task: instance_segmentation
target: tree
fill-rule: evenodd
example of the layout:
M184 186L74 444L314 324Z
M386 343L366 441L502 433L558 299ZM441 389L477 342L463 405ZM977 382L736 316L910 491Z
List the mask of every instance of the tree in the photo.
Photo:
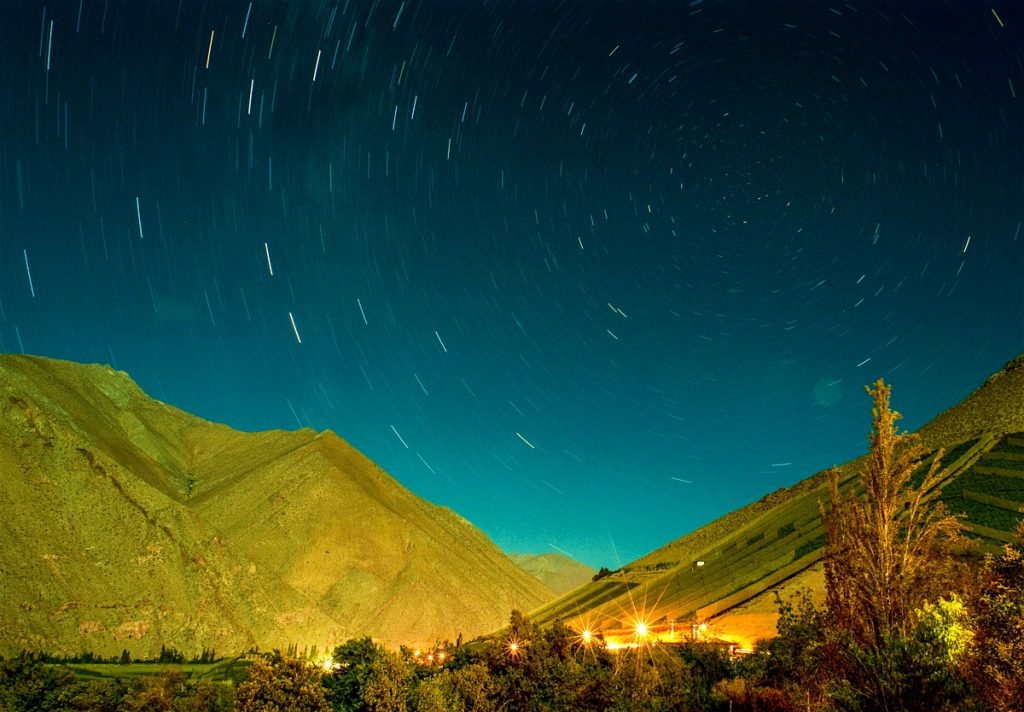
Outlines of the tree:
M291 712L328 712L330 708L318 668L293 658L278 657L271 661L263 658L256 658L250 670L248 678L238 686L236 697L236 709L240 712L270 712L280 710Z
M880 379L866 391L873 397L873 429L869 436L870 448L867 465L860 470L858 482L863 492L862 499L840 492L838 470L830 471L831 509L822 511L826 539L825 552L826 602L830 625L850 635L856 644L880 649L891 634L908 635L913 623L913 613L933 592L934 576L942 565L942 553L947 543L956 537L960 526L957 518L946 514L942 504L930 502L941 479L941 449L936 455L916 488L912 479L928 452L916 434L901 433L895 423L902 416L889 408L890 387Z
M467 708L457 695L454 684L453 674L447 670L443 670L422 680L416 687L413 709L417 712L463 712Z
M1004 711L1024 709L1024 549L1019 542L1024 541L1024 521L1017 526L1018 544L1006 544L1000 557L987 557L980 578L981 584L974 602L976 631L973 661L973 676L981 699L989 709Z
M126 706L126 700L133 691L123 678L101 678L92 680L80 686L74 700L73 709L95 712L122 712Z
M62 710L70 708L70 702L76 690L77 678L65 668L45 665L25 652L16 657L6 660L0 657L0 710Z
M399 654L389 650L383 650L372 663L363 693L364 701L369 712L407 712L407 699L410 690L411 674L405 662Z
M452 672L452 682L456 697L463 708L470 712L491 712L496 708L489 696L489 691L491 680L487 667L483 663L475 662L464 665ZM458 710L458 703L452 707Z
M324 676L324 683L328 691L328 698L334 708L353 712L367 709L364 700L364 689L369 678L372 665L383 651L368 635L358 639L352 639L335 648L332 658L336 667L332 673Z

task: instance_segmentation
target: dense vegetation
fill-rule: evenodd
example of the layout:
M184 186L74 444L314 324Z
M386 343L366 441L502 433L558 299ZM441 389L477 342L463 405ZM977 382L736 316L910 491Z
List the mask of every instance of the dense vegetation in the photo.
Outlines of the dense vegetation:
M831 502L822 507L827 603L819 608L808 595L781 602L778 635L747 656L733 660L721 645L696 641L679 645L644 643L612 653L599 638L557 623L543 628L514 611L507 628L492 639L463 645L439 644L429 651L388 650L365 638L347 641L322 660L297 658L295 650L250 656L246 665L214 661L212 650L190 666L175 649L164 649L149 675L126 677L124 668L140 668L122 654L110 676L91 677L66 664L26 654L0 663L0 710L388 710L412 712L526 710L738 710L785 712L791 710L1023 710L1024 701L1024 522L998 555L980 556L960 534L961 522L944 511L939 455L927 452L916 437L897 430L899 414L889 409L889 387L880 381L868 391L874 398L871 450L854 489L840 490L838 472L831 477ZM1014 474L1024 454L1011 442L999 453Z
M783 604L778 636L745 657L732 660L721 646L698 642L675 646L649 645L612 653L597 638L586 642L578 632L557 624L543 630L514 612L507 629L492 641L456 646L442 644L429 651L388 650L363 637L338 646L328 660L309 661L275 653L253 656L247 671L233 681L230 676L189 677L188 666L151 665L151 674L133 677L80 678L64 664L46 663L29 654L0 661L0 710L350 710L414 712L524 710L724 710L777 711L813 709L861 710L1024 709L1024 549L1008 545L1000 557L989 557L967 599L955 592L915 610L908 630L886 635L878 645L865 645L830 623L827 613L804 598Z

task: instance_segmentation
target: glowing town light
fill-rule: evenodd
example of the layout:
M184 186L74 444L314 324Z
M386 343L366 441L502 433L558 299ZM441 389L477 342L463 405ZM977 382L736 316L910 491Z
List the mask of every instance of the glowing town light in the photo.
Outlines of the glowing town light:
M523 652L524 646L525 644L520 640L513 638L508 641L505 646L509 656L513 658L519 657Z
M584 644L588 644L592 642L593 636L592 632L588 629L584 629L581 633L581 638Z

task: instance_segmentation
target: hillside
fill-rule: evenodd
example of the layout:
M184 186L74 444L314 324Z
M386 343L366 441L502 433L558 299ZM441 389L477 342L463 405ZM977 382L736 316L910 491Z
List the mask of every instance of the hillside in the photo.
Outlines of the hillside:
M821 555L824 539L818 504L828 499L827 481L821 472L793 486L770 494L648 554L597 581L592 582L533 611L530 618L543 625L559 619L571 625L602 630L608 639L626 642L634 636L636 623L644 622L652 633L667 640L690 636L703 623L702 633L750 647L757 638L772 635L777 617L774 593L808 588L820 596L822 589ZM1009 539L1024 511L1024 359L1022 355L1009 363L962 402L944 412L920 430L922 440L933 452L921 466L927 466L939 447L945 449L941 498L952 511L966 513L966 532L990 550ZM841 466L843 486L852 487L863 457Z
M539 580L555 593L561 595L569 592L590 581L597 572L592 568L565 555L558 553L547 553L545 554L508 554L513 562L525 571Z
M243 433L198 418L148 397L127 375L106 367L24 356L0 355L0 538L0 655L26 648L63 652L154 654L163 643L189 653L212 647L225 652L250 647L323 646L365 633L387 642L415 644L485 632L505 621L511 608L532 609L552 597L552 592L517 567L479 531L452 512L420 500L335 434L310 431Z

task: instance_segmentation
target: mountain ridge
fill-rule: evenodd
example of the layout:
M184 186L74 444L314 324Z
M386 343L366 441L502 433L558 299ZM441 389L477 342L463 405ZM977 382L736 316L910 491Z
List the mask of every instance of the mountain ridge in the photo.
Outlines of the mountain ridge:
M84 650L110 655L125 649L137 657L154 653L164 644L187 652L334 643L366 633L384 642L418 644L488 632L506 619L510 609L534 607L554 594L516 567L488 538L456 514L418 498L336 434L309 430L241 433L148 397L128 375L111 368L30 356L0 354L0 529L11 544L0 552L0 653L11 654L22 648L74 653Z

